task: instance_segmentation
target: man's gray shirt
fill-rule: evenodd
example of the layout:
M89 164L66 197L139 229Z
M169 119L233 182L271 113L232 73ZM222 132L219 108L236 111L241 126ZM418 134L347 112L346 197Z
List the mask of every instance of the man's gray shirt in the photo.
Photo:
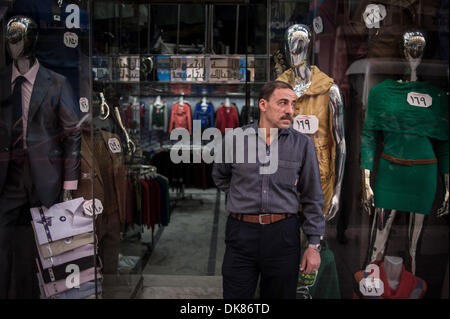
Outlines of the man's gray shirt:
M236 147L236 137L234 137L233 150L233 156L225 160L225 144L232 145L224 141L222 147L222 163L215 162L213 167L212 176L216 186L227 194L227 200L226 207L229 212L240 214L264 214L287 213L296 214L301 203L304 220L302 227L304 232L308 237L309 243L316 244L320 242L320 236L324 234L325 226L325 220L322 212L324 201L321 185L319 169L314 145L309 137L291 128L278 130L278 139L273 141L271 147L276 143L278 158L270 153L271 149L265 144L265 138L258 133L258 122L241 128L247 135L243 141L243 147ZM264 145L266 155L278 162L277 171L271 174L261 174L262 169L272 166L263 156L258 157L258 152L254 145ZM236 156L244 156L243 160L236 160ZM251 154L252 152L256 159L252 160ZM232 130L235 135L236 130Z

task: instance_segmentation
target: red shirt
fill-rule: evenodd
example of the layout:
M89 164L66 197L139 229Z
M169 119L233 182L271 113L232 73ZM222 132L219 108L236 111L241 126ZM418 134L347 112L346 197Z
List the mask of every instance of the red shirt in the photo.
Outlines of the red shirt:
M216 127L220 130L222 134L224 134L226 128L233 128L239 127L239 119L238 114L236 110L233 106L225 106L223 103L219 108L217 112Z

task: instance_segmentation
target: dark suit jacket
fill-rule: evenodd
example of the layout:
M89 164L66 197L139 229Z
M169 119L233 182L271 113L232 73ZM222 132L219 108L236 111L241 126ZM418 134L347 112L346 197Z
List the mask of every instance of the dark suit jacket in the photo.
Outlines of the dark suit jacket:
M27 129L27 143L32 181L36 188L42 204L49 207L58 201L63 185L63 181L78 180L80 172L80 155L81 133L80 129L76 127L78 119L74 111L75 107L71 88L66 78L40 65L34 85L30 101ZM10 160L13 105L11 101L11 83L12 65L10 65L0 72L0 195L4 185Z

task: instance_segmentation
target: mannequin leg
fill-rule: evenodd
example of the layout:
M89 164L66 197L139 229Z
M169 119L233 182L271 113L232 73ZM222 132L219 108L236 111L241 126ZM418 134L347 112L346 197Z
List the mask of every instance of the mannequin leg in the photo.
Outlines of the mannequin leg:
M409 241L409 251L411 259L411 270L412 274L415 274L416 266L415 259L418 240L422 230L425 214L411 213L410 216L409 229L408 233Z
M373 225L370 242L374 244L369 249L369 255L370 257L369 262L372 262L378 259L383 257L386 245L394 219L396 214L396 210L392 210L380 208L375 209Z

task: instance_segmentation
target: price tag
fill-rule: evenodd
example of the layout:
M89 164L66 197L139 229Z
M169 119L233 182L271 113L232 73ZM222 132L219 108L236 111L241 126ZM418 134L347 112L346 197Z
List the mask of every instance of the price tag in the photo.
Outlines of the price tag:
M78 46L78 36L74 33L70 32L66 32L64 35L64 43L66 47L75 48Z
M322 33L323 31L323 22L321 17L319 16L317 16L313 21L313 25L315 33L318 34Z
M87 200L83 205L84 213L89 216L93 216L93 212L94 210L93 205L93 201L91 200ZM98 215L102 213L103 211L103 206L100 200L99 199L95 199L95 215Z
M116 138L110 138L108 141L108 145L112 153L121 153L121 145L118 139Z
M359 284L359 288L361 293L365 296L381 296L384 292L384 282L379 279L370 278L366 278L362 280L361 280Z
M385 6L380 4L369 4L366 8L363 14L363 19L365 23L367 28L371 29L372 28L380 28L380 22L385 19L386 15L387 17L387 12Z
M414 106L427 108L431 106L432 104L432 98L430 95L426 94L419 93L413 92L409 92L407 97L407 101L410 105Z
M307 134L313 134L318 131L319 125L319 121L317 117L313 115L299 115L294 119L293 128L302 133Z
M87 98L85 97L81 97L79 101L80 108L81 112L85 113L89 111L89 102Z

